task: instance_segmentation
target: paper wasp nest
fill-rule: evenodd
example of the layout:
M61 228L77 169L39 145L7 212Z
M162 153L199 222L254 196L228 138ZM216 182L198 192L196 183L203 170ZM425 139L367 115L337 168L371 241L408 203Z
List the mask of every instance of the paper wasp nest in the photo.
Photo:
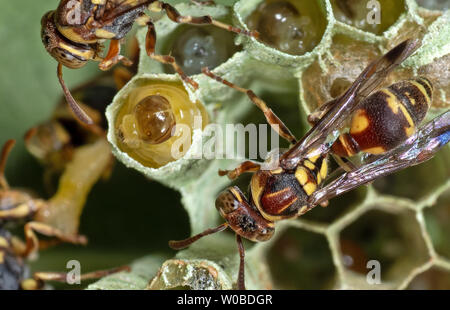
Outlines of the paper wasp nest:
M200 6L183 3L176 7L185 15L210 15L240 27L257 29L262 32L277 22L270 14L277 10L295 22L292 38L261 34L266 43L242 36L236 37L237 48L209 56L215 73L239 85L254 89L299 137L306 131L306 115L319 105L341 94L369 62L406 38L417 36L423 38L422 47L393 73L386 83L424 73L434 84L435 90L430 117L448 109L450 105L450 11L440 11L440 1L420 1L421 7L414 0L378 1L383 15L379 24L374 26L365 22L366 1L345 1L331 0L309 1L301 7L292 6L293 0L277 6L276 1L244 0L223 2L229 6ZM246 241L246 280L248 289L286 288L292 289L350 288L363 289L404 288L449 288L450 266L449 196L450 180L450 151L447 146L431 161L382 179L332 200L327 208L318 207L296 220L288 220L277 223L277 231L272 241L255 244ZM235 166L238 161L188 159L190 148L184 157L156 167L146 166L122 149L117 140L117 125L118 113L135 89L149 83L178 83L190 100L209 113L207 123L264 122L248 99L200 74L192 76L201 86L196 92L182 85L178 77L142 53L140 58L139 73L115 98L107 113L110 126L109 139L113 144L116 157L128 166L179 191L190 219L191 235L219 224L219 215L214 207L216 194L231 183L226 178L217 176L217 169ZM238 263L238 254L232 234L222 233L205 238L168 260L152 257L136 262L132 273L111 276L91 285L90 289L127 288L169 289L174 288L211 289L231 289L236 278ZM164 17L156 23L159 53L175 45L189 49L189 43L172 43L185 33L191 31L188 38L201 37L203 33L175 24ZM372 285L366 281L369 260L380 261L382 284ZM203 140L200 128L193 132L191 149ZM208 48L227 49L220 43L208 40ZM141 29L138 33L142 51L146 29ZM244 191L248 183L243 181L239 183ZM191 62L189 70L195 71L196 64ZM292 18L292 10L299 13Z

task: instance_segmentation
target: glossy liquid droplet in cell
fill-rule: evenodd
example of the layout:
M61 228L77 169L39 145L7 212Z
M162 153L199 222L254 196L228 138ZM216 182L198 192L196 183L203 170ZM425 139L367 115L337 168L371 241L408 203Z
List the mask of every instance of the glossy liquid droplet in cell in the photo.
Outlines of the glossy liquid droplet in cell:
M193 75L201 73L201 67L207 67L212 69L223 63L233 55L239 49L233 44L234 37L232 33L210 26L203 27L185 26L178 33L170 45L169 51L173 55L184 72L188 75ZM172 68L167 67L167 71L173 72Z
M262 3L250 16L247 22L250 29L257 30L260 34L260 39L266 44L283 52L294 55L301 55L313 49L320 41L325 29L326 21L317 5L314 1L268 1Z
M379 0L370 2L366 0L332 0L333 14L337 20L365 31L380 35L397 21L402 12L406 10L404 0ZM376 14L380 17L375 18Z

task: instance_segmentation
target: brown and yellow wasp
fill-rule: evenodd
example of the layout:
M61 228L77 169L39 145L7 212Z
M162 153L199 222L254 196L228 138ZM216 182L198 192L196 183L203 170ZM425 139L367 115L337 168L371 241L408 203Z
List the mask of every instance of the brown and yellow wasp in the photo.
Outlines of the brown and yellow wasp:
M77 148L84 146L100 139L104 139L107 126L105 114L106 108L111 102L115 94L137 73L137 66L129 67L117 66L112 70L102 73L79 86L70 90L74 98L93 121L94 125L87 125L78 121L67 104L64 96L61 97L50 118L30 129L25 135L25 145L28 151L45 166L44 175L44 184L49 194L54 193L53 177L60 175L71 161ZM127 53L133 61L137 60L139 55L138 43L135 38L129 46ZM105 176L109 175L112 171L106 171Z
M66 281L66 273L52 272L37 272L30 276L25 260L35 254L39 249L61 241L77 244L86 244L87 240L85 236L78 235L78 228L79 214L84 204L87 194L104 169L107 168L112 156L106 139L99 139L98 141L79 150L75 153L73 161L68 165L60 181L58 192L49 200L40 199L21 189L14 189L10 187L4 174L7 158L15 143L15 140L8 140L1 151L0 160L0 290L7 289L41 289L46 281L55 281L62 282ZM113 269L93 272L79 276L81 280L99 278L109 274L129 269L127 266ZM6 227L13 227L24 223L25 244L19 238L12 236ZM56 239L43 242L38 240L37 233ZM85 169L87 163L91 165L89 170Z
M77 148L71 161L66 167L60 179L58 189L50 199L46 200L33 196L27 190L10 188L4 173L8 155L15 144L15 140L8 140L1 151L0 160L0 227L5 225L24 224L24 230L26 242L23 252L26 257L38 251L40 244L37 237L37 233L48 237L55 238L60 241L76 244L87 244L87 237L78 234L79 218L90 190L106 170L110 168L112 156L108 142L103 138L84 146Z
M62 66L75 69L83 66L90 60L100 61L99 68L106 71L120 61L127 66L133 64L130 60L120 54L120 40L124 38L137 20L144 22L148 28L146 39L146 51L149 57L161 63L171 65L178 74L195 88L199 87L197 83L185 75L172 56L155 54L156 34L154 25L150 17L144 13L146 9L158 12L164 10L169 18L176 23L200 25L212 25L230 31L257 37L257 33L245 31L215 20L209 16L194 17L181 15L172 5L156 0L61 0L57 9L46 13L41 20L41 35L42 41L48 53L58 61L57 75L68 103L78 119L87 124L93 124L92 120L75 101L63 80L62 73ZM103 49L102 41L110 40L109 50L104 58L100 55Z
M287 151L270 160L275 161L277 169L263 170L261 164L247 160L232 171L219 171L219 175L226 175L233 179L245 172L254 172L249 187L248 199L237 186L231 187L219 194L215 204L217 209L226 222L218 227L210 229L182 241L170 241L169 245L175 249L183 249L204 236L230 228L235 232L240 256L240 264L237 285L239 289L245 289L244 272L244 249L241 237L254 241L267 241L274 235L276 221L298 217L320 204L324 204L330 199L375 179L423 162L429 159L450 140L450 110L444 113L416 130L431 104L433 87L430 81L424 77L401 81L384 88L377 90L388 74L414 52L420 45L418 41L410 39L403 42L392 49L383 56L369 64L343 95L323 105L310 115L308 119L313 126L302 139L297 140L283 123L264 102L250 90L239 87L215 75L205 68L203 73L247 95L264 114L268 122L279 135L289 141L292 145ZM341 167L334 173L329 175L327 159L331 154ZM346 158L360 152L367 154L359 165ZM347 119L351 119L349 132L343 133Z
M25 261L27 257L23 251L23 248L14 236L0 225L0 290L36 290L44 288L45 281L67 282L67 274L63 272L36 272L31 275ZM94 271L92 272L80 275L79 280L97 279L117 272L131 270L126 266L105 270Z

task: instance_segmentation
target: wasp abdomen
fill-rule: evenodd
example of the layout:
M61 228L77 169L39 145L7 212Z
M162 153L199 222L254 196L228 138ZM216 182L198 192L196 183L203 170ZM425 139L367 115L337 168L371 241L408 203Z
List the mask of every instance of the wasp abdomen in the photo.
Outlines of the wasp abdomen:
M419 77L414 79L401 81L375 92L363 101L360 108L353 114L349 133L342 134L333 145L332 149L335 154L342 156L351 156L356 154L361 151L373 154L380 154L395 147L405 140L414 133L417 126L424 118L431 103L433 86L430 81L424 77Z
M256 173L252 179L251 187L252 197L255 205L264 218L271 221L275 221L287 218L295 217L304 213L308 210L307 205L308 197L313 194L325 178L327 174L328 167L326 157L322 156L316 156L305 159L294 171L285 171L280 168L272 171L263 171Z

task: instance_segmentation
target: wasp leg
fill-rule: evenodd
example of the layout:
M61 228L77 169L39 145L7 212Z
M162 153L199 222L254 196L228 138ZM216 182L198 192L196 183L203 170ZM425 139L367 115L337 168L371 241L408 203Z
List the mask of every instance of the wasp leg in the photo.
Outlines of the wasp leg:
M322 202L321 201L320 206L324 208L328 207L329 203L329 201L327 200Z
M133 73L129 70L123 67L117 67L113 72L113 78L117 89L119 90L124 87L129 80L133 77Z
M11 139L6 142L3 147L1 152L0 159L0 188L4 188L2 189L7 190L9 189L9 185L6 179L5 174L5 169L7 160L10 153L15 144L15 140Z
M202 6L211 6L216 4L214 0L208 0L204 1L196 0L191 0L191 2L197 5Z
M147 22L148 28L146 39L146 51L148 56L153 59L159 62L164 64L171 65L178 74L182 79L182 80L191 85L194 89L198 89L198 84L184 73L180 66L176 63L175 58L169 55L156 55L155 53L156 37L156 33L155 28L153 22Z
M59 282L68 283L68 277L72 276L63 272L37 272L33 274L33 278L27 279L21 282L21 288L24 290L38 290L43 288L45 281L54 281ZM100 278L116 273L124 271L130 272L130 268L127 266L120 267L104 270L95 271L90 273L79 275L79 278L74 280L79 280L81 281L91 279L96 279Z
M237 285L238 290L245 290L245 252L243 244L240 235L236 234L236 239L238 247L240 259L239 269Z
M26 243L19 238L15 236L12 236L11 241L11 249L17 256L26 257L24 253L26 252ZM39 250L43 250L52 247L61 243L63 242L59 240L54 239L56 240L40 240L39 243Z
M168 17L173 21L177 23L185 24L204 25L213 25L217 27L228 31L253 37L258 38L260 34L256 31L249 31L238 28L218 21L213 19L212 17L207 15L198 17L188 16L182 16L174 7L167 3L161 2L161 8L165 10Z
M255 162L251 161L246 161L242 163L239 166L232 170L219 170L219 176L223 176L227 175L229 179L233 180L235 179L242 174L246 172L255 172L261 169L261 165Z
M39 242L39 241L34 231L38 232L44 235L58 238L60 242L66 242L84 244L87 242L86 237L82 236L68 236L56 229L42 223L36 222L28 222L24 227L26 243L25 245L20 239L16 238L13 239L13 248L16 254L25 257L27 257L34 253L36 253L38 249L44 248L55 244L55 241L51 241ZM40 209L44 206L45 202L38 200L33 200L28 203L24 203L7 210L0 210L0 219L14 219L18 220L32 217Z
M119 40L111 40L108 52L105 58L100 62L99 67L101 70L106 71L116 64L121 61L124 65L129 66L133 65L132 61L125 57L121 55L120 54L120 49L121 45Z
M48 225L38 222L28 222L24 227L26 243L26 248L24 254L25 258L26 257L36 252L39 248L39 241L36 235L36 232L49 237L54 237L64 242L83 245L87 244L87 238L82 235L66 235L61 231Z
M248 89L242 88L218 76L213 73L207 68L202 68L202 72L206 75L225 85L230 87L238 91L246 94L250 99L264 114L267 121L275 132L277 132L281 137L285 139L292 144L295 144L297 140L287 127L275 114L266 104L262 99L257 96L253 91Z
M169 241L169 247L176 250L184 249L196 241L205 236L219 232L223 231L224 230L228 227L228 223L223 223L217 227L205 230L204 232L198 234L186 239L177 241L173 241L173 240Z
M5 210L0 210L0 220L4 219L8 220L9 219L19 220L28 218L35 214L42 206L43 205L43 201L39 200L31 200L30 202L24 203L18 205L13 208Z
M310 125L313 126L327 113L338 100L336 98L325 103L312 112L307 116L307 119Z

